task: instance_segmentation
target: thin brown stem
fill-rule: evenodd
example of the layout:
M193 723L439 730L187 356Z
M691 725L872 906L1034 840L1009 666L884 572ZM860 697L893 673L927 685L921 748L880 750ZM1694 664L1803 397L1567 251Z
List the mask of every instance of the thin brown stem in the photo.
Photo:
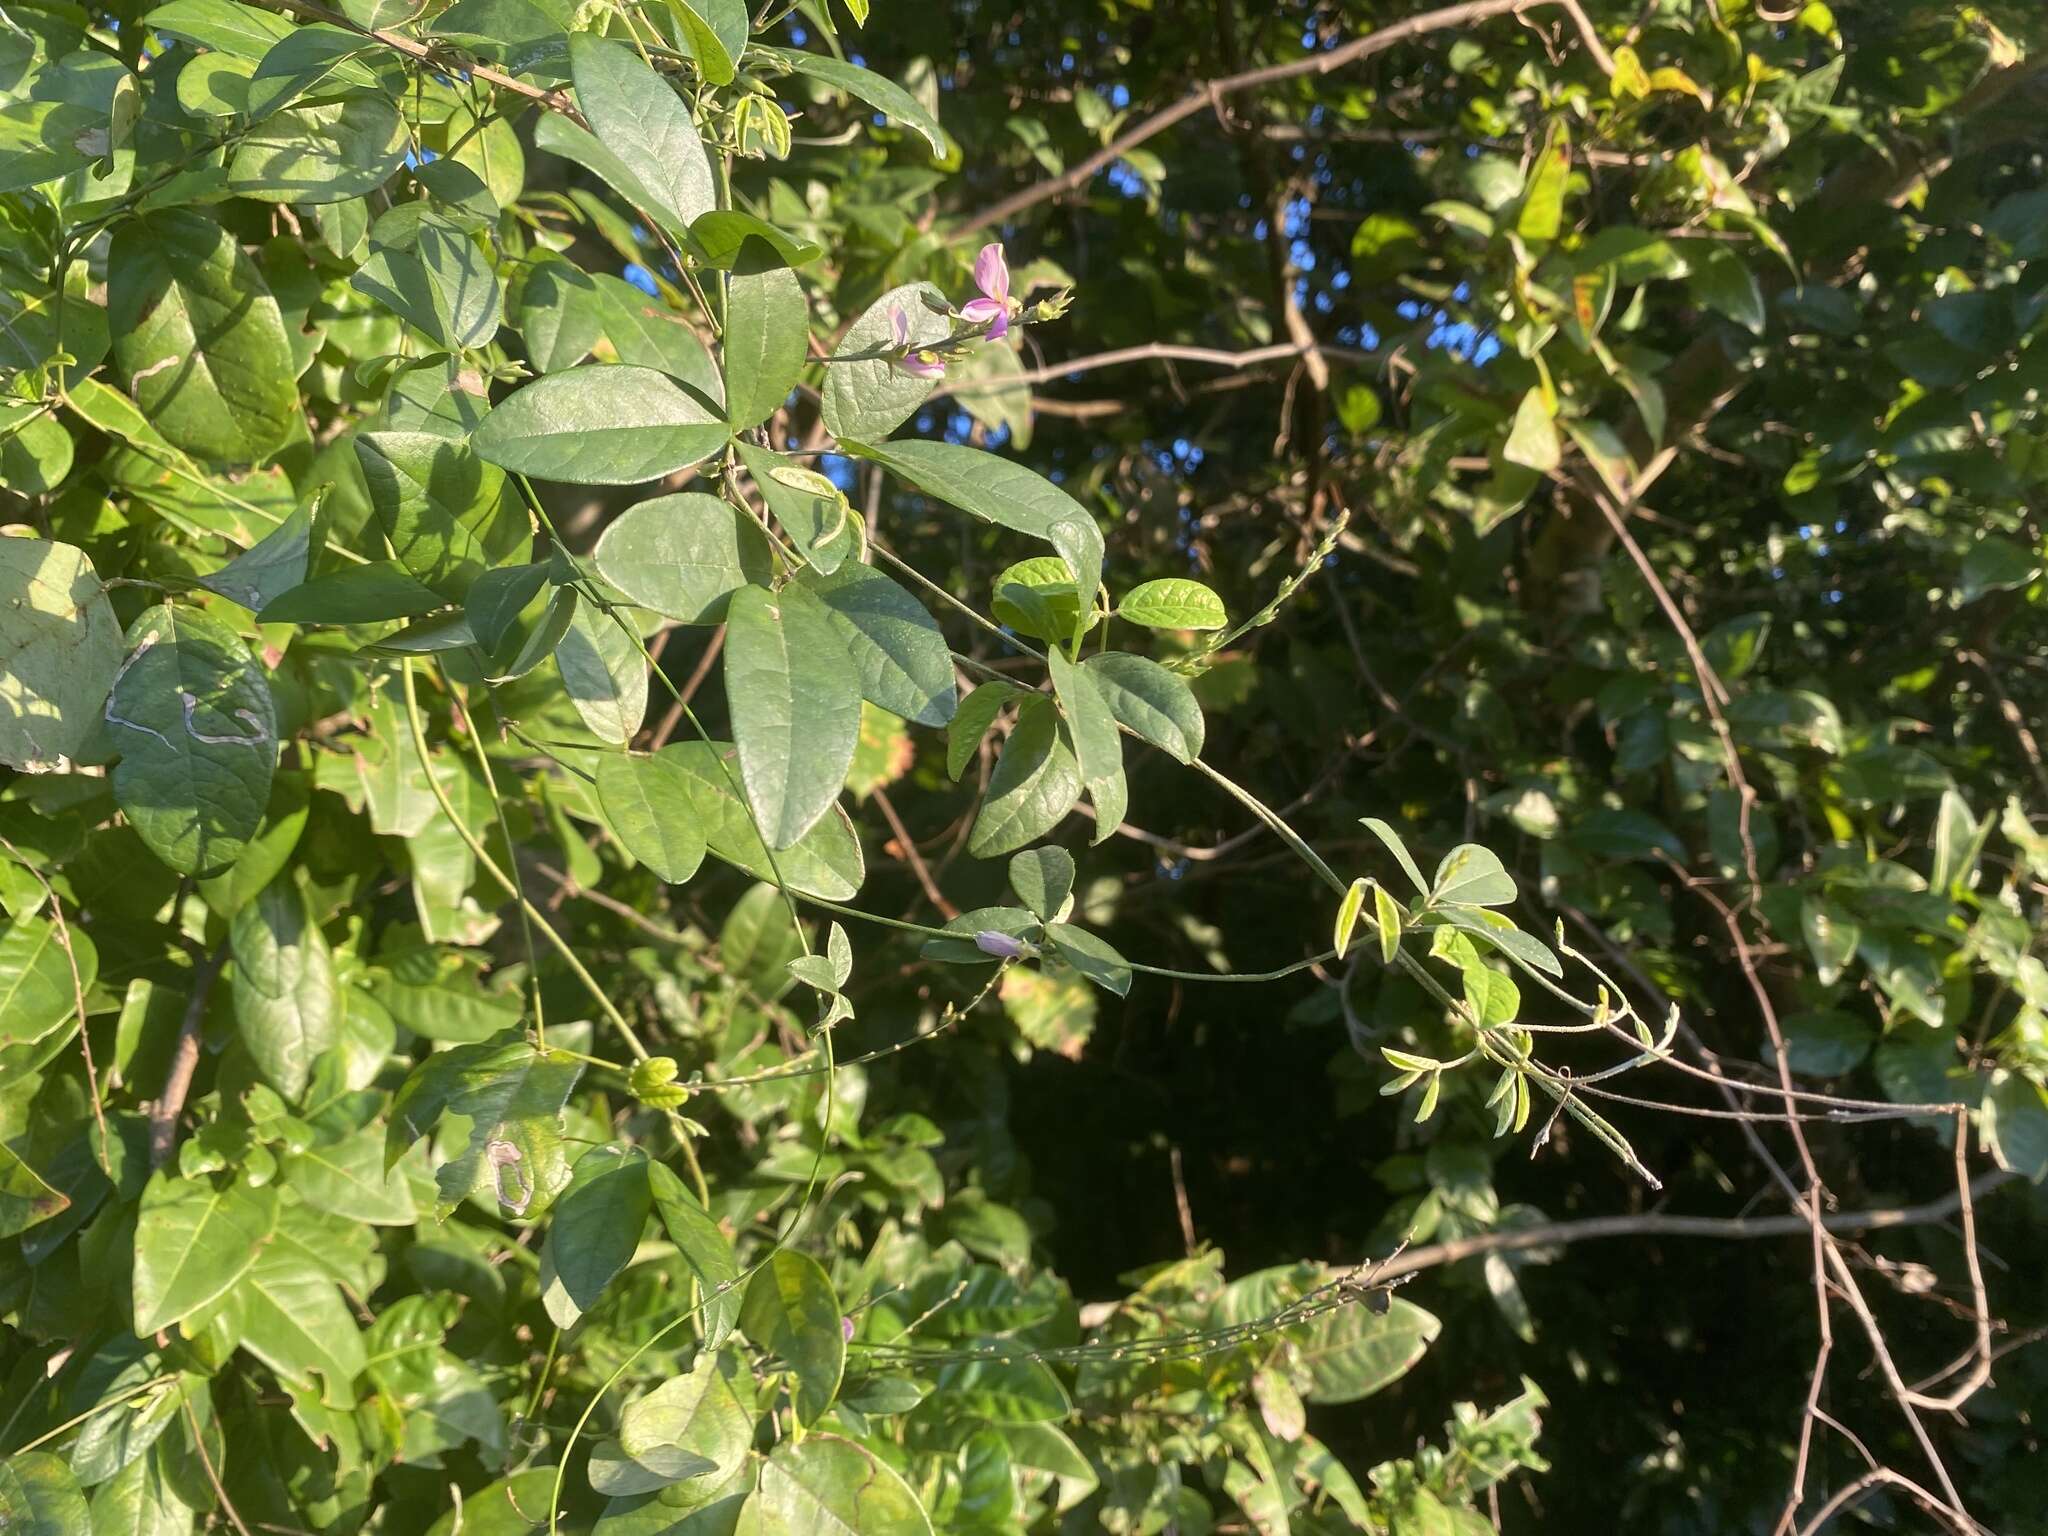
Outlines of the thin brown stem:
M1573 21L1586 48L1604 74L1612 75L1613 62L1578 0L1471 0L1404 19L1342 45L1301 58L1197 83L1177 101L1146 118L1060 176L1033 184L980 210L955 227L949 238L958 241L985 227L1000 224L1024 210L1077 189L1139 145L1203 110L1217 110L1228 95L1307 75L1325 75L1419 36L1467 27L1483 21L1552 4L1559 5Z
M177 1123L189 1093L199 1057L201 1031L210 991L228 957L229 947L225 938L195 969L189 997L162 1092L150 1107L150 1155L152 1168L164 1166L176 1145Z

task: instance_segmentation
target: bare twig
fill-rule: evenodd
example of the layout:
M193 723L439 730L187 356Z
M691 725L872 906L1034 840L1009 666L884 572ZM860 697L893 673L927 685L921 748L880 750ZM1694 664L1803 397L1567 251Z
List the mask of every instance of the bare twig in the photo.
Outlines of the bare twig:
M150 1155L152 1168L164 1166L175 1147L178 1120L190 1090L200 1051L200 1035L210 991L226 961L230 946L224 938L211 954L199 963L193 974L192 987L162 1092L150 1108Z
M876 785L870 795L888 824L895 845L902 850L902 859L910 868L931 905L949 922L960 915L960 909L943 894L882 786Z
M2048 765L2044 765L2042 751L2023 714L2003 689L1996 673L1987 659L1976 651L1964 650L1957 653L1958 659L1977 668L1985 677L1988 689L1999 708L2001 715L2013 731L2044 795L2048 797Z
M1181 99L1146 118L1064 174L1024 188L971 215L952 230L949 238L958 241L987 226L999 224L1028 208L1081 187L1134 148L1204 109L1216 109L1226 96L1304 75L1327 74L1414 38L1552 4L1559 5L1573 21L1586 48L1604 74L1612 74L1613 62L1578 0L1469 0L1460 4L1406 18L1336 48L1196 84Z
M1138 362L1173 361L1209 364L1239 372L1272 362L1297 360L1312 351L1342 361L1373 361L1379 354L1358 348L1322 345L1309 338L1238 351L1172 343L1151 343L1097 353L989 379L961 381L938 393L957 396L994 392L1020 386L1056 382L1077 374Z
M1874 1467L1835 1493L1808 1522L1799 1528L1799 1536L1814 1536L1839 1512L1878 1486L1893 1486L1905 1490L1928 1510L1964 1536L1976 1536L1979 1529L1973 1522L1961 1520L1931 1492L1912 1480L1885 1467Z
M1597 1217L1508 1228L1409 1249L1375 1267L1378 1278L1389 1279L1481 1256L1622 1236L1673 1236L1745 1241L1788 1236L1812 1230L1807 1215L1719 1218L1654 1214ZM1958 1192L1918 1205L1840 1213L1821 1218L1820 1227L1829 1234L1850 1234L1930 1225L1947 1220L1962 1208L1965 1198ZM2018 1176L2000 1170L1982 1175L1968 1187L1970 1196L1989 1192Z
M258 0L262 4L358 33L416 60L439 67L448 62L438 50L416 40L388 31L360 26L344 15L308 0ZM538 88L473 60L464 60L462 67L471 76L540 104L581 124L583 119L562 91Z
M703 653L649 739L649 750L659 750L674 732L722 651L726 630L722 624L714 629Z

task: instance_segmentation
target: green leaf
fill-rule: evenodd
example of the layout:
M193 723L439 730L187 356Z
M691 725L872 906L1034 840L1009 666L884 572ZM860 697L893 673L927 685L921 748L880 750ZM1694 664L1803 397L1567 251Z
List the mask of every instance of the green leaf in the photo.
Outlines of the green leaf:
M823 255L819 245L796 238L748 213L732 210L719 210L699 216L691 225L691 237L701 261L711 268L742 274L762 274L778 269L805 265Z
M761 1464L758 1486L741 1512L736 1536L781 1536L785 1533L812 1532L822 1536L932 1536L933 1527L908 1483L893 1469L859 1444L828 1433L780 1442Z
M765 584L772 569L769 547L757 524L724 501L699 493L682 493L641 502L616 519L599 539L593 557L599 574L631 602L684 623L716 623L724 620L730 595L749 584Z
M586 603L578 606L554 653L566 692L586 727L599 739L622 747L639 731L647 707L648 665L636 637L622 622Z
M19 100L0 106L0 194L21 192L91 166L106 141L106 122L98 113L74 103Z
M1071 662L1056 645L1047 656L1055 693L1065 717L1079 772L1096 811L1093 841L1098 844L1112 836L1122 822L1127 806L1127 790L1123 769L1122 744L1114 714L1091 673Z
M1460 904L1486 907L1505 905L1513 901L1517 894L1515 885L1496 855L1480 845L1462 844L1450 851L1439 864L1429 898L1433 904Z
M248 115L260 119L288 105L331 80L335 88L322 94L337 94L340 87L375 89L378 83L375 73L356 60L356 56L376 46L372 40L346 28L316 22L302 25L282 37L267 50L250 77L245 109Z
M2026 586L2041 572L2042 562L2037 552L1997 535L1985 535L1970 545L1962 560L1959 571L1958 592L1964 603L1974 602L1991 592L2009 590Z
M1032 912L1020 907L983 907L970 910L944 924L944 932L960 937L930 937L919 947L922 958L949 964L987 965L996 963L999 957L979 947L975 940L982 932L1035 942L1042 922Z
M1818 896L1809 896L1800 905L1800 927L1815 965L1815 977L1823 987L1835 985L1856 953L1861 934L1860 927L1851 913Z
M1145 582L1127 592L1117 606L1117 616L1127 621L1151 628L1171 630L1217 630L1226 626L1227 617L1221 598L1203 583L1186 579L1170 578Z
M1086 658L1081 665L1098 687L1118 723L1182 763L1192 762L1201 754L1205 739L1205 724L1201 708L1186 680L1147 658L1116 652L1105 652Z
M492 682L505 682L511 678L522 678L543 663L568 634L581 598L572 585L550 588L538 614L521 614L520 619L492 657Z
M372 1125L333 1142L316 1142L299 1152L288 1152L279 1163L285 1182L309 1207L369 1226L410 1227L419 1220L410 1182L400 1170L385 1168L382 1155L383 1133Z
M1701 252L1689 279L1689 287L1698 301L1757 335L1764 333L1767 315L1761 288L1754 274L1741 257L1725 245L1713 242Z
M901 286L884 293L849 327L824 370L821 412L827 429L843 443L879 443L923 404L938 386L937 381L908 372L889 359L861 356L896 346L892 317L900 312L906 322L910 347L923 347L946 338L952 328L944 313L946 297L934 284L920 282Z
M396 561L380 561L343 567L276 596L258 613L263 623L355 625L418 617L446 607L448 599L426 585Z
M76 456L72 437L51 407L18 400L0 402L0 481L20 495L35 496L57 491L71 471Z
M917 487L977 517L1046 540L1067 563L1080 593L1092 596L1100 585L1103 550L1101 533L1087 510L1059 487L1025 467L972 447L915 439L883 447L860 447L860 454L884 465Z
M754 1427L751 1385L735 1352L701 1349L691 1370L656 1387L653 1391L627 1405L620 1417L619 1443L625 1454L666 1483L689 1479L723 1479L740 1467L751 1445Z
M863 101L890 120L923 136L935 158L948 155L948 143L939 122L907 91L885 77L839 59L820 54L756 45L756 53L776 60L793 71L821 81Z
M1447 923L1532 970L1557 978L1563 975L1562 966L1545 944L1518 929L1506 915L1475 906L1440 903L1430 915L1431 919Z
M367 31L389 30L412 20L423 8L424 0L342 0L341 10L355 25Z
M1312 1321L1296 1336L1299 1359L1309 1369L1312 1385L1305 1395L1311 1403L1332 1404L1352 1402L1375 1393L1401 1377L1419 1361L1442 1327L1437 1317L1403 1299L1395 1298L1386 1312L1378 1315L1363 1304L1339 1307Z
M1049 923L1044 933L1061 958L1095 984L1120 997L1127 995L1132 981L1132 971L1121 955L1103 939L1087 931L1061 923Z
M2048 1094L2037 1084L2019 1073L1996 1072L1982 1100L1979 1116L1984 1128L1984 1137L1999 1167L2020 1174L2037 1184L2048 1178Z
M807 572L801 586L820 602L859 679L859 695L874 705L913 723L942 727L953 717L957 704L952 655L940 626L912 594L872 566L849 561L830 573Z
M1476 1026L1483 1031L1514 1022L1520 1014L1520 992L1511 978L1479 961L1468 959L1462 969L1464 997Z
M775 852L772 861L746 805L732 789L738 774L737 751L730 743L695 741L667 745L656 756L682 769L689 779L693 816L714 855L759 879L774 883L778 878L796 891L835 901L847 901L858 891L865 872L859 840L843 809L836 806L793 846Z
M671 1170L656 1162L648 1168L655 1209L668 1236L695 1277L698 1286L706 1350L715 1350L731 1335L741 1313L740 1271L730 1243L715 1221L695 1199Z
M693 465L717 451L729 436L717 410L702 398L649 368L624 365L589 365L535 379L492 409L471 437L472 447L486 460L514 472L568 484L641 484Z
M282 593L305 583L315 549L314 521L310 511L304 508L294 511L283 523L212 574L200 578L200 585L255 613Z
M1508 461L1539 473L1547 473L1557 469L1562 459L1561 442L1552 411L1540 388L1531 388L1523 395L1501 454Z
M166 211L117 224L107 259L107 304L115 355L136 402L166 440L202 459L246 463L266 458L300 428L300 410L292 354L280 310L259 269L225 228L195 211Z
M464 613L478 645L491 657L512 647L520 619L547 586L552 564L548 561L536 561L524 565L486 570L477 577L465 597Z
M845 1363L846 1343L842 1333L840 1307L830 1281L817 1261L805 1254L784 1248L777 1250L749 1281L739 1322L748 1339L775 1356L797 1376L793 1407L799 1424L814 1425L830 1407L837 1393Z
M743 0L670 0L670 13L676 18L686 52L694 59L705 82L715 86L730 85L750 31L750 19Z
M64 1212L71 1204L70 1198L57 1189L4 1143L0 1141L0 1239L11 1238ZM0 1010L0 1020L7 1016Z
M68 958L55 923L35 915L22 915L0 930L0 1045L34 1043L77 1016L77 992L91 989L98 970L97 950L91 938L74 921L65 929L72 949ZM77 966L77 987L73 979L72 964Z
M953 718L948 724L947 772L950 778L958 781L967 764L974 756L1004 705L1011 700L1026 697L1026 691L1006 682L992 679L980 684L960 700Z
M288 18L245 5L218 0L175 0L149 11L141 18L150 28L170 38L182 39L247 60L253 67L277 41L295 31L295 23Z
M1528 190L1517 218L1516 232L1526 240L1549 242L1557 239L1562 229L1563 207L1571 170L1571 146L1569 130L1561 118L1552 122L1528 178Z
M975 1418L998 1425L1038 1424L1063 1419L1072 1412L1072 1402L1057 1376L1043 1363L1026 1360L970 1360L943 1365L938 1372L935 1395L952 1407Z
M234 965L233 1000L237 1030L264 1080L293 1102L303 1096L316 1058L336 1044L340 1007L331 951L288 872L269 884L233 918L230 933Z
M570 37L569 54L577 101L594 137L627 173L628 184L614 188L677 234L685 234L691 221L714 208L717 200L710 162L689 111L673 88L623 43L579 32Z
M635 1252L653 1207L646 1155L636 1149L602 1146L590 1148L574 1164L570 1184L555 1205L542 1252L539 1280L543 1305L558 1327L570 1328L598 1302L608 1284L626 1267Z
M92 1528L86 1501L72 1472L62 1459L44 1451L17 1452L0 1459L0 1527L11 1536L91 1536Z
M233 1286L223 1310L223 1323L244 1347L287 1380L308 1383L318 1376L326 1406L346 1409L354 1404L353 1381L367 1366L362 1337L332 1275L304 1255L279 1245L266 1248Z
M588 274L594 290L593 309L621 364L648 367L670 375L714 403L721 401L723 384L710 354L687 320L629 283L606 274Z
M275 713L265 676L242 640L220 621L191 608L162 605L147 609L128 630L129 653L106 705L105 719L120 757L112 774L115 799L152 853L175 872L202 877L221 872L238 858L261 822L268 801L277 748Z
M276 1185L256 1187L238 1179L222 1191L201 1180L173 1179L160 1170L143 1190L136 1226L133 1278L134 1320L136 1337L147 1337L174 1324L224 1295L244 1275L275 1228L280 1207Z
M1020 900L1040 919L1050 921L1057 915L1071 893L1075 875L1074 859L1064 850L1054 846L1023 851L1012 857L1007 868L1009 884Z
M737 433L763 423L781 407L798 381L806 360L809 318L802 285L788 269L773 269L749 275L735 275L729 280L722 349L727 422Z
M1418 894L1426 898L1430 895L1430 887L1399 834L1385 820L1375 817L1361 819L1361 824L1373 832L1395 857L1396 861L1415 887Z
M384 1146L387 1168L446 1114L465 1117L471 1122L467 1143L454 1159L436 1169L442 1218L473 1194L516 1215L535 1217L546 1209L570 1178L557 1131L560 1115L582 1069L572 1058L542 1054L522 1039L503 1039L436 1052L412 1072L393 1100Z
M987 859L1015 852L1049 832L1071 810L1079 798L1083 783L1075 757L1064 738L1051 699L1031 695L1020 705L1017 719L989 781L987 794L969 837L968 850L973 857Z
M1406 915L1401 905L1381 886L1375 883L1373 889L1379 943L1383 964L1391 966L1397 958ZM1555 959L1551 959L1551 965L1556 965ZM1543 954L1549 959L1547 949Z
M1335 920L1333 932L1333 944L1338 960L1345 957L1355 927L1362 910L1368 887L1372 883L1360 878L1353 881L1343 897Z
M504 515L505 476L496 466L485 464L465 444L428 433L370 432L355 437L354 448L375 514L398 562L425 584L448 597L461 600L477 577L493 563L491 525L512 519Z
M796 545L813 573L827 576L841 567L855 552L858 545L852 530L853 519L844 494L829 480L781 456L739 440L734 446L769 511Z
M1014 563L998 574L993 584L992 611L998 622L1034 638L1063 643L1072 636L1082 615L1080 598L1065 560L1055 556L1038 556ZM1099 615L1090 611L1085 627L1091 630Z
M750 584L732 595L722 664L745 796L771 849L788 848L819 822L836 803L859 738L860 680L826 609L804 588L792 585L776 594Z
M404 123L396 107L379 95L357 94L335 102L300 107L268 118L239 141L228 164L228 185L239 197L300 205L324 205L362 197L380 187L403 164L408 141Z
M1806 1076L1835 1077L1850 1073L1863 1062L1877 1042L1877 1033L1867 1021L1839 1010L1826 1009L1789 1015L1783 1022L1787 1062L1793 1072ZM1762 1060L1775 1066L1775 1053L1766 1043Z
M0 538L0 764L30 772L62 772L96 734L101 710L121 663L122 645L118 624L88 554L72 545L29 538Z
M90 1499L91 1536L189 1536L193 1526L193 1513L171 1488L155 1456L145 1455L132 1461L96 1488ZM176 1392L167 1399L177 1405L173 1411L182 1411L186 1399Z
M695 874L706 852L705 837L697 822L694 780L673 759L657 754L650 757L616 754L600 757L596 771L596 793L606 821L626 852L668 884L683 884Z
M464 226L413 203L398 206L372 229L373 252L350 279L351 287L390 310L444 349L471 350L486 346L497 333L503 314L500 284L482 247Z
M467 1495L427 1528L427 1536L523 1536L546 1527L559 1469L553 1466L535 1466L511 1474Z

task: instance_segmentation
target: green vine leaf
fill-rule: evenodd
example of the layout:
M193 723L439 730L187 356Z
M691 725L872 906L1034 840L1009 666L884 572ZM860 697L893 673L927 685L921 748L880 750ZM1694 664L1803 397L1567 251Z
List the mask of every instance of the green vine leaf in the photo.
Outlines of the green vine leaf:
M219 620L192 608L165 604L148 609L128 629L127 650L104 711L109 738L120 755L112 773L115 798L152 854L178 873L204 877L219 873L237 861L262 821L275 769L277 744L275 711L265 676L239 636Z

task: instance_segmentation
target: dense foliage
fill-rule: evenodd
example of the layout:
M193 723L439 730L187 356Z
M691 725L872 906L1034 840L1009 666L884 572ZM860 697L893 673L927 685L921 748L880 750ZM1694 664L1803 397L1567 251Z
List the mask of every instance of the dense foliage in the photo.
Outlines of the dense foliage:
M2042 1532L2048 1241L2048 773L2033 729L2048 691L2043 335L2048 335L2048 21L2036 4L1694 0L1243 5L1227 0L608 2L0 4L0 760L0 1530L11 1536L856 1533L1886 1529Z

